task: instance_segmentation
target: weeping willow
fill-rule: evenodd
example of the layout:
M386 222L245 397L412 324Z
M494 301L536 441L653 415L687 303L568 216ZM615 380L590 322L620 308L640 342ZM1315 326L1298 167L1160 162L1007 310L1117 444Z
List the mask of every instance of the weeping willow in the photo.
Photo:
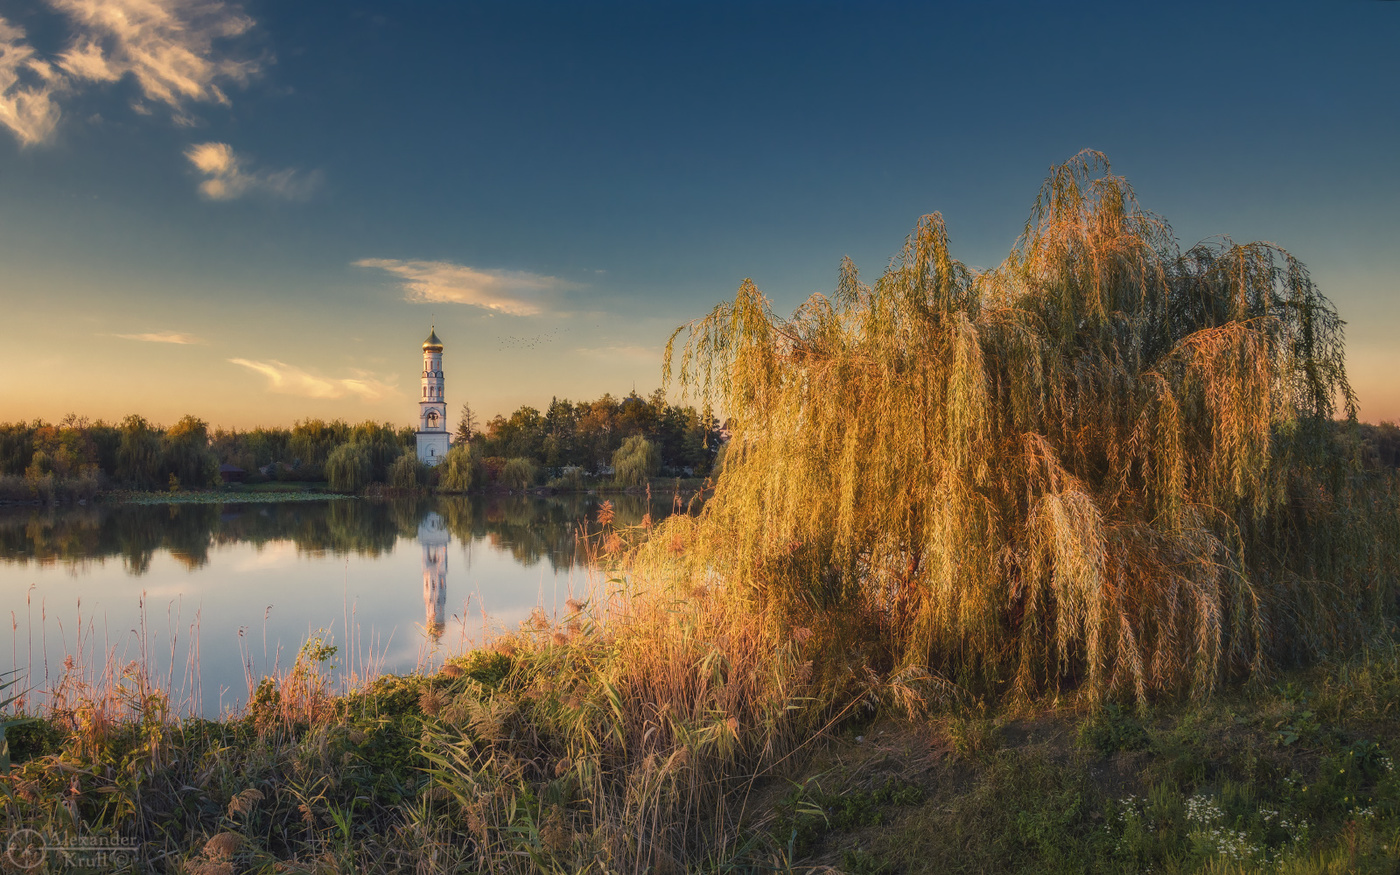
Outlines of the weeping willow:
M1084 152L1052 170L1010 255L995 270L975 271L953 258L941 215L923 217L899 254L872 286L844 259L834 296L812 296L788 319L778 318L754 284L745 280L733 301L675 332L666 351L668 380L678 351L680 385L730 415L731 438L712 499L697 520L671 520L651 539L689 578L743 597L782 629L814 629L896 672L918 669L962 683L992 684L1026 697L1072 684L1093 698L1171 690L1207 691L1223 677L1350 647L1382 627L1394 605L1399 531L1394 488L1363 475L1346 454L1346 433L1357 412L1344 367L1342 321L1298 260L1272 244L1212 240L1182 252L1165 220L1139 207L1131 188L1098 152Z

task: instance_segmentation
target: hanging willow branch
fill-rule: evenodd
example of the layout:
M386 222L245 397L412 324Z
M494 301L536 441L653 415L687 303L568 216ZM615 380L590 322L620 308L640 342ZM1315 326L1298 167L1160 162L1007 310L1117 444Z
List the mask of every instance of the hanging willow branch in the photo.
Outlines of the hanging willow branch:
M740 594L784 624L829 629L834 641L884 652L891 670L929 666L966 681L1012 684L1023 696L1073 680L1094 696L1180 688L1208 691L1225 670L1258 670L1274 656L1312 654L1359 639L1394 597L1395 550L1354 549L1327 528L1352 524L1396 534L1394 504L1377 514L1378 492L1357 493L1343 473L1334 415L1356 416L1343 361L1342 322L1298 261L1274 245L1216 240L1181 253L1166 222L1138 206L1131 188L1097 152L1084 152L1052 171L1010 256L996 269L978 274L952 258L941 215L922 218L897 259L871 287L843 260L834 296L813 296L789 320L775 317L763 295L746 279L733 302L678 330L667 347L666 375L679 337L681 386L731 415L731 440L713 498L697 522L676 520L655 540L688 545L679 567Z

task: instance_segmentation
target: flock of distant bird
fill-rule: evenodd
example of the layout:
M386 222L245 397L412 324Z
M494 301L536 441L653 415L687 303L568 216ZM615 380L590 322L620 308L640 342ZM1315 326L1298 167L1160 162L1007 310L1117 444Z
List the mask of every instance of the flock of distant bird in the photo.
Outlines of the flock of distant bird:
M517 349L526 350L533 349L555 340L562 329L557 327L547 332L530 337L509 335L497 337L497 348L501 350L508 349Z

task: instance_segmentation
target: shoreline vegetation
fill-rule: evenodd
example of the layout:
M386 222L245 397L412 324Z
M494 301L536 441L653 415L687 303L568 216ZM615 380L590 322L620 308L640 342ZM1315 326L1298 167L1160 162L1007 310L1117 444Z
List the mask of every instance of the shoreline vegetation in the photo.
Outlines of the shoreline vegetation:
M480 428L469 405L464 405L448 456L435 468L418 462L414 453L415 431L386 423L307 420L288 428L215 429L192 415L165 429L134 414L115 425L71 414L56 425L41 421L0 423L0 503L79 503L109 494L204 491L227 486L314 490L318 488L345 494L423 491L460 492L547 489L563 492L639 488L659 479L705 480L721 457L724 435L718 420L691 407L671 405L661 389L644 398L634 392L620 399L608 394L587 403L553 399L544 414L527 404L508 417L496 416Z
M289 481L250 485L230 484L210 488L151 491L116 489L98 492L91 497L76 498L64 504L147 505L172 504L238 504L338 500L356 498L376 500L394 500L427 495L525 495L543 497L558 495L664 495L669 493L689 500L712 489L712 481L699 478L665 478L653 477L638 485L621 485L609 480L592 483L553 485L536 485L514 489L501 485L483 486L477 489L451 492L426 486L406 487L386 487L381 484L371 484L358 494L333 491L326 483ZM58 505L36 498L0 500L0 509Z
M708 408L732 411L712 493L701 512L622 527L604 506L580 541L599 573L562 617L539 611L519 629L428 674L370 679L333 694L334 643L312 637L284 675L257 683L244 710L217 722L182 717L138 662L73 681L6 733L16 763L5 786L7 826L49 836L132 841L132 871L235 872L1116 872L1291 873L1394 872L1400 863L1400 647L1400 481L1382 447L1360 428L1343 364L1342 322L1296 258L1270 245L1211 241L1185 250L1096 152L1051 169L1022 236L1000 268L979 273L953 259L941 216L921 219L901 254L870 286L844 261L834 296L815 296L784 320L747 280L734 300L677 332L677 379ZM500 479L533 484L539 472L464 445L440 476L474 478L500 458ZM365 441L324 464L332 484L378 465ZM646 437L614 449L613 472L645 472L658 463Z

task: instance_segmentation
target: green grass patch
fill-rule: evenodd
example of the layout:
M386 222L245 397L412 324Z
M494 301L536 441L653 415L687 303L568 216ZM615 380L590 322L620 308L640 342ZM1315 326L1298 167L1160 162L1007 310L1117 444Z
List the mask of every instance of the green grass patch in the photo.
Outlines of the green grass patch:
M274 483L249 485L237 484L209 490L166 492L116 492L104 494L102 498L103 502L143 505L187 504L220 504L319 501L353 498L350 496L329 492L324 484Z
M1400 684L1395 650L1385 646L1350 662L1289 673L1271 684L1255 683L1205 700L1161 703L1142 711L1108 705L1082 712L1013 719L1011 714L945 718L937 722L937 756L931 765L917 756L928 724L908 724L887 733L879 754L845 737L834 741L834 756L855 772L869 767L910 776L905 805L877 804L870 791L824 794L800 783L776 805L769 841L796 871L825 864L846 872L899 873L1256 873L1390 873L1400 871L1400 787L1393 756L1400 747L1400 727L1392 717ZM915 751L893 759L891 750Z

